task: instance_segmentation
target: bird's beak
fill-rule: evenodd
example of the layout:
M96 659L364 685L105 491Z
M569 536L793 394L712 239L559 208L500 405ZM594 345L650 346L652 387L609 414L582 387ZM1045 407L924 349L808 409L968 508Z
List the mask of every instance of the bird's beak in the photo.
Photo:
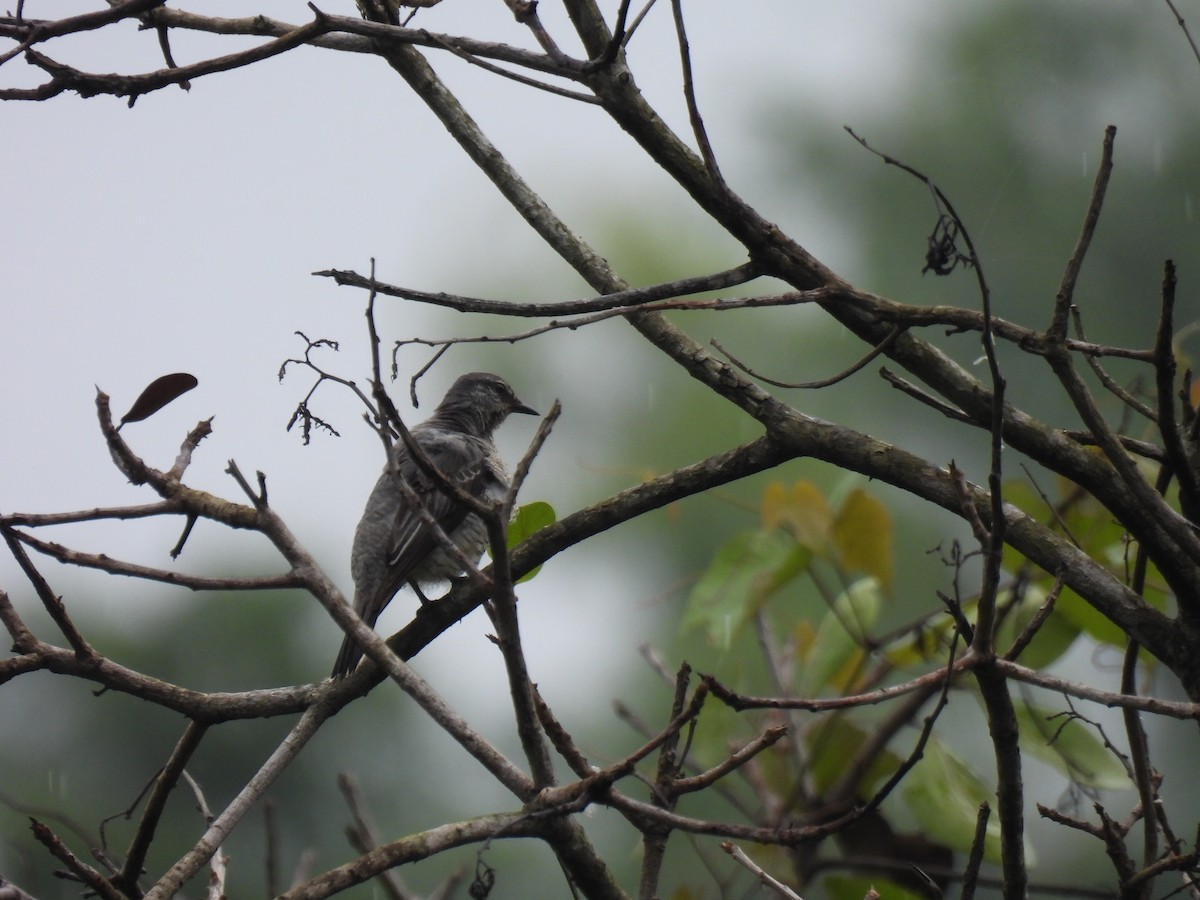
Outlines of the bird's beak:
M518 401L510 410L511 413L517 413L533 415L541 415L536 410Z

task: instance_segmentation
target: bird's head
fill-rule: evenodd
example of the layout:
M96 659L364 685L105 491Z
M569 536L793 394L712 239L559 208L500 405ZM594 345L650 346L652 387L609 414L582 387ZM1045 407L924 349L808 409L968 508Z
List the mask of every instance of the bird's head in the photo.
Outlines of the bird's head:
M537 415L537 411L523 403L516 395L514 390L502 377L489 373L476 372L463 375L456 380L442 400L434 414L436 418L451 420L482 436L490 435L508 415L515 413Z

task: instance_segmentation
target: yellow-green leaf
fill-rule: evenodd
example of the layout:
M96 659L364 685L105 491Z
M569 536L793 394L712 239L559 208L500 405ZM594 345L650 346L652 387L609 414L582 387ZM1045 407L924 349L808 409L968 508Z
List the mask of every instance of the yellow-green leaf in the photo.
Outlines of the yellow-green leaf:
M817 486L810 481L800 481L789 487L780 482L773 482L766 487L762 503L762 519L764 529L769 531L781 527L787 528L799 543L819 554L825 553L833 521L833 516L826 499Z
M553 523L556 519L555 511L551 505L543 501L535 501L517 508L507 530L507 544L510 549L540 530ZM540 564L516 580L516 584L530 580L540 572Z
M886 588L890 589L893 576L893 531L891 517L881 502L860 488L856 488L849 494L839 510L833 524L832 536L842 567L849 572L872 575Z
M930 617L918 626L900 635L881 648L884 656L889 662L898 667L924 666L932 659L944 660L955 626L955 621L949 613L939 613ZM975 604L965 606L964 612L970 619Z

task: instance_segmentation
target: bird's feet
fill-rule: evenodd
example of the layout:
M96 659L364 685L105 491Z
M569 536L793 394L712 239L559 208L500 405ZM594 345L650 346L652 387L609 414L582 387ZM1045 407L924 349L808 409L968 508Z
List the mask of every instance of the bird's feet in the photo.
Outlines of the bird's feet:
M424 593L414 579L409 585L417 597L421 606L423 607L428 605L432 602Z

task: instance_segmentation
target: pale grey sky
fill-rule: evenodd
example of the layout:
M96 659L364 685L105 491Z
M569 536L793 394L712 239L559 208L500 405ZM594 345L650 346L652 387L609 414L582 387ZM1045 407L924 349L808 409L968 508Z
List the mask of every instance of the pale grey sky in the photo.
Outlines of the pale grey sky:
M132 110L118 99L64 95L42 103L5 103L0 159L6 182L2 316L5 444L0 472L0 510L43 511L146 501L148 492L130 487L112 467L95 425L93 384L110 393L118 416L150 379L171 371L191 371L201 386L147 422L129 426L126 437L150 462L167 467L188 427L213 414L215 433L199 448L189 482L230 497L238 492L223 470L229 458L267 473L273 502L344 588L349 536L378 467L378 445L343 397L326 387L316 401L342 428L340 441L319 436L308 449L282 429L308 380L298 371L281 387L274 376L281 360L303 350L293 331L343 340L343 353L326 361L351 378L366 375L361 294L309 274L331 266L365 271L374 255L380 278L425 289L487 293L489 265L508 283L514 271L546 269L545 299L586 293L584 286L543 248L400 81L376 60L303 48L249 69L198 79L187 93L173 88L141 97ZM688 25L700 99L730 182L764 192L753 176L752 112L767 96L785 96L798 117L815 108L838 108L852 122L878 108L918 62L918 37L930 14L924 1L837 3L764 0L738 7L712 2L689 3ZM569 222L582 230L623 203L659 193L661 210L682 209L687 201L596 108L536 93L435 52L430 58L498 145ZM528 400L544 410L559 393L568 412L529 490L554 500L553 475L583 463L604 466L575 415L593 401L587 380L565 366L558 390L522 384L517 364L504 370ZM658 5L633 43L631 60L643 90L675 127L686 130L668 4ZM125 24L44 48L79 67L107 71L160 65L155 37ZM530 44L501 2L450 0L418 16L423 28ZM170 528L114 527L61 533L84 547L165 565ZM151 620L161 603L159 588L48 568L59 591L101 579L105 600L81 590L94 614L126 618L131 595ZM200 528L177 566L253 556L245 539ZM471 326L406 305L381 316L392 337ZM248 45L248 40L178 35L172 45L180 63ZM769 209L764 210L804 239L813 210ZM90 4L30 1L26 16L49 17L89 8ZM34 84L40 73L16 59L0 72L5 84ZM541 4L546 23L570 51L569 29L553 3ZM28 607L28 594L8 559L0 561L0 580ZM573 620L604 617L605 600L559 610ZM510 424L504 434L510 456L518 455L533 430ZM303 3L271 4L270 14L299 23L308 15ZM203 6L211 14L244 15L260 7L229 2ZM527 591L556 594L561 587L550 567ZM448 368L429 378L427 404L457 372ZM847 253L816 232L817 252ZM531 619L553 633L560 623L548 613Z

